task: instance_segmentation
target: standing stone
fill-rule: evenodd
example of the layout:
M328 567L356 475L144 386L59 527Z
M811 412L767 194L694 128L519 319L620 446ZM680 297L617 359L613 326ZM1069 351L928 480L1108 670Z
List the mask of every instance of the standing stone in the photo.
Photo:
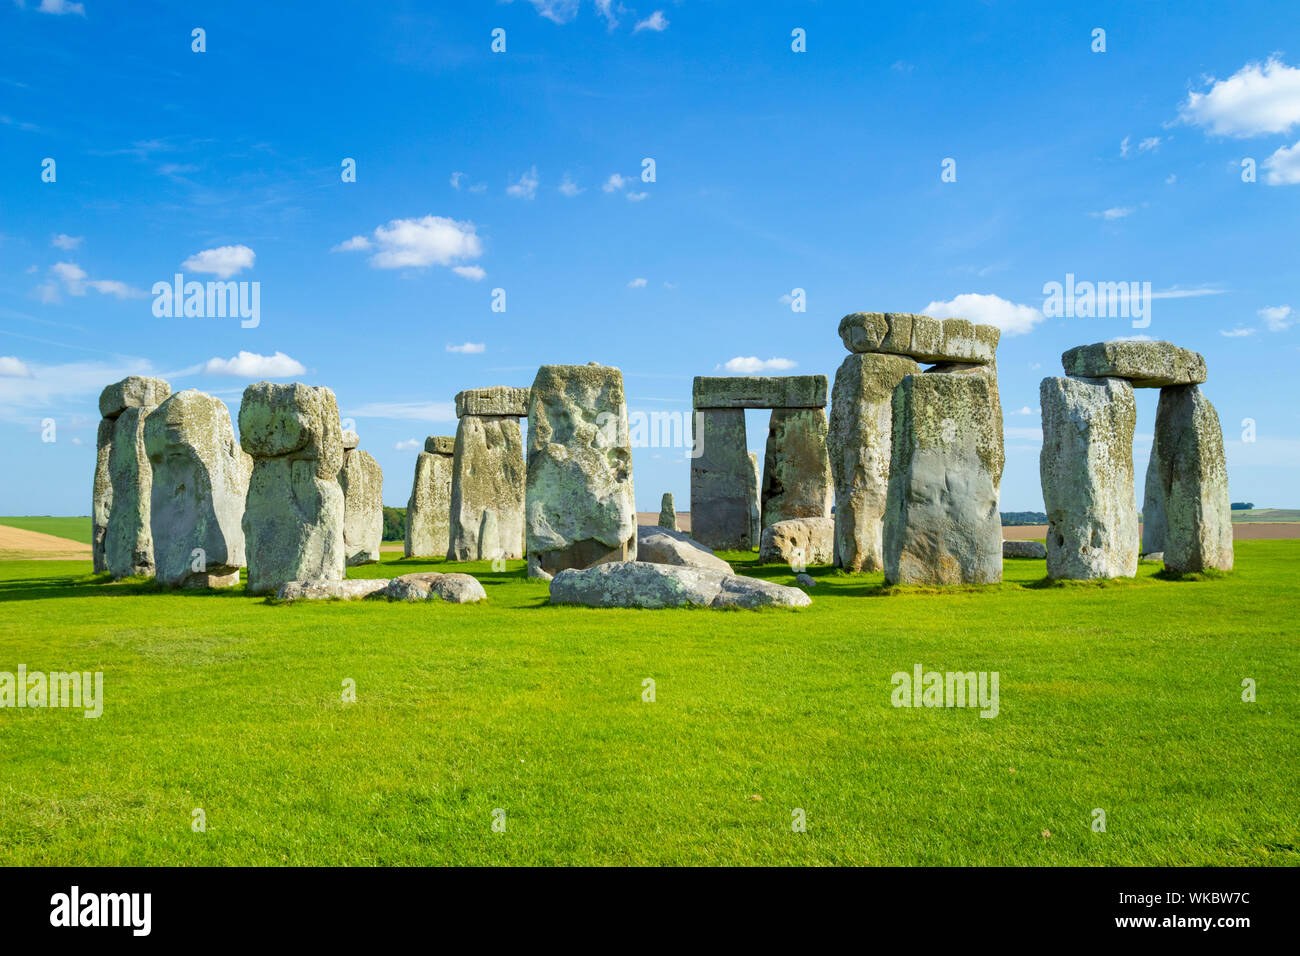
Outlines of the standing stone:
M242 522L252 463L236 441L228 407L219 399L190 388L170 396L148 415L144 431L145 447L152 470L151 525L158 582L171 587L226 587L238 584L239 570L246 564L245 537Z
M449 525L453 471L453 458L456 440L449 436L430 436L426 439L425 448L417 457L412 490L407 509L404 553L406 557L443 557L447 555L450 541Z
M285 385L261 382L246 387L239 412L240 443L254 461L242 524L246 540L249 593L273 593L288 582L342 581L345 572L344 501L338 478L343 462L342 435L336 398L330 389L297 383Z
M379 562L383 531L382 470L376 460L353 441L351 447L344 450L343 466L339 473L339 482L344 498L344 522L343 530L346 565L352 566ZM348 442L350 433L345 433L345 447Z
M774 408L771 413L764 465L761 499L761 519L764 529L778 521L798 518L831 516L833 500L833 480L827 448L828 422L824 408Z
M103 513L103 569L111 573L114 579L138 575L153 575L155 566L150 516L152 472L144 446L144 425L149 413L170 395L170 386L162 379L139 376L128 377L103 389L99 399L99 407L104 420L112 424L107 434L102 423L97 441L97 464L93 508L96 521ZM101 455L107 466L107 486L102 483L104 476L100 471Z
M1163 488L1160 480L1159 443L1158 434L1153 439L1144 485L1144 498L1141 521L1142 554L1162 553L1164 549L1167 535Z
M586 568L609 561L636 561L636 519L630 437L622 373L620 369L592 364L585 366L546 365L540 368L530 391L526 496L527 548L529 576L543 577L567 568Z
M525 530L524 502L527 471L519 418L508 414L477 414L467 410L459 420L455 441L449 511L450 521L448 559L457 561L515 559L523 557ZM457 408L483 408L526 415L527 388L472 389L457 396ZM493 513L495 528L486 540L481 533L487 512ZM510 402L494 393L505 393Z
M883 546L883 522L888 491L891 448L893 391L906 375L920 373L920 366L908 357L868 353L848 355L835 375L829 424L828 446L835 487L835 565L851 572L880 570L884 567Z
M1043 436L1039 467L1048 522L1047 543L1047 572L1052 579L1097 579L1135 576L1138 562L1138 527L1134 489L1132 443L1137 409L1131 384L1120 378L1047 377L1040 384Z
M760 468L757 453L747 451L748 471L746 478L746 486L750 535L750 540L756 547L761 541L762 524L761 519L761 491Z
M746 441L744 408L699 408L693 418L693 442L700 455L691 460L691 537L710 548L749 551L758 544L751 525L751 508L758 504L751 487L751 464Z
M992 359L985 363L974 364L970 363L946 362L937 364L925 370L925 374L955 374L978 375L988 379L992 408L990 424L996 434L996 447L994 458L995 487L1000 495L1000 480L1005 463L1003 416L999 391L996 361ZM957 320L944 320L948 323Z
M1222 430L1216 410L1196 385L1165 387L1161 391L1156 420L1156 434L1160 449L1159 470L1167 527L1163 550L1166 570L1181 574L1213 569L1231 571L1234 561L1230 503Z
M92 496L92 556L94 573L100 573L107 570L105 554L105 539L112 502L112 486L109 462L115 421L103 417L98 425L97 440L97 454Z
M672 493L664 493L661 500L661 509L657 526L673 530L677 530L677 522L673 497Z
M892 584L947 585L997 583L1002 578L1002 541L998 497L1000 425L994 423L992 383L986 376L938 373L905 376L892 395L891 466L884 525L885 579Z

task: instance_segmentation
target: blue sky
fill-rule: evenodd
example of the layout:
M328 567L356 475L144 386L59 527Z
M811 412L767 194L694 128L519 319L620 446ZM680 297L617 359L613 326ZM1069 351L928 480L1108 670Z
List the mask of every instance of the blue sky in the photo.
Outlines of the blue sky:
M847 311L930 311L1003 324L999 366L1007 439L1003 510L1040 509L1038 384L1069 346L1136 334L1167 339L1204 353L1227 442L1232 497L1265 506L1299 506L1300 416L1292 383L1300 351L1300 20L1293 2L1144 4L951 3L904 5L648 2L314 3L309 14L274 4L0 0L0 442L0 513L88 514L99 389L132 371L217 394L236 410L243 386L262 377L328 385L385 471L385 502L404 506L423 436L454 433L453 394L464 387L529 384L538 364L598 361L623 368L632 411L689 412L691 377L747 369L832 376L845 355L835 325ZM1127 318L1043 317L1044 286L1072 274L1080 280L1150 282L1151 325L1136 331ZM152 288L180 271L189 279L260 282L260 320L155 316ZM633 453L638 507L654 511L663 490L689 501L689 468L680 448L639 448ZM1157 392L1139 391L1138 486L1145 468ZM763 453L765 413L749 413L750 449ZM791 290L805 290L806 312L791 311ZM356 160L356 182L342 180L343 159ZM492 311L493 289L505 289L506 311ZM943 160L955 159L956 181L942 181ZM1242 442L1243 419L1255 421L1255 442ZM1243 182L1243 159L1255 161L1256 182ZM505 30L505 53L491 51L495 29ZM42 441L42 420L55 421L55 442ZM806 52L792 51L794 29L805 31ZM193 52L193 29L204 29L205 52ZM654 159L654 182L642 181L643 159Z

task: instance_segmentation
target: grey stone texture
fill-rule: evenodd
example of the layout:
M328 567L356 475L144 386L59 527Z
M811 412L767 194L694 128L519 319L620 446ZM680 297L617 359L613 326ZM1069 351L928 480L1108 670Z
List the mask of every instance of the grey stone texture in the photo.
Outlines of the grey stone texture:
M763 529L760 546L760 561L767 563L785 563L799 570L807 566L830 565L834 561L835 523L831 516L782 520Z
M828 379L823 375L804 375L775 377L753 376L697 376L693 384L694 409L824 408L827 403Z
M1153 440L1144 483L1143 504L1141 518L1141 550L1145 553L1163 552L1167 535L1167 525L1165 513L1164 492L1160 477L1160 467L1159 434L1155 433Z
M747 452L748 470L745 480L746 495L750 533L748 540L750 544L741 550L751 550L760 543L762 526L761 519L761 479L760 468L757 452ZM692 526L694 530L694 515L692 515Z
M1167 526L1163 551L1166 570L1180 574L1212 570L1229 571L1234 565L1233 536L1225 453L1220 421L1213 406L1196 385L1166 387L1161 390L1155 429L1160 450L1159 473Z
M134 407L154 408L171 394L171 387L165 380L158 378L132 375L106 387L101 393L99 400L100 413L103 418L115 419L128 408Z
M527 473L521 428L518 418L465 413L459 420L455 442L450 499L449 545L446 554L448 559L457 561L515 559L523 557L525 541L525 493ZM527 394L528 389L479 389L475 392L506 392ZM471 402L462 402L463 392L457 396L457 406L477 407ZM485 539L482 533L485 528L490 532Z
M1062 364L1068 376L1098 378L1111 377L1126 379L1135 387L1156 387L1205 383L1207 376L1206 361L1200 354L1165 341L1111 341L1075 347L1062 354Z
M771 413L765 456L761 497L761 521L764 528L777 522L795 518L831 516L834 497L834 486L827 446L828 420L823 408L774 408Z
M276 595L277 599L285 601L310 600L352 600L382 595L390 583L389 579L351 579L349 580L337 580L293 581L282 584L277 590Z
M92 559L95 572L110 571L115 578L153 574L154 561L149 511L151 495L151 472L143 446L143 423L149 412L171 394L170 385L162 379L142 376L129 376L104 388L99 398L99 408L103 417L98 427L96 465L92 494ZM117 420L130 407L144 410L130 416L120 433L133 441L133 448L125 446L114 455L114 437L118 432ZM123 487L122 512L116 521L112 519L115 486ZM112 556L110 560L110 525L112 525ZM139 481L146 482L143 488L136 486Z
M923 363L951 362L984 363L993 361L1001 333L995 326L973 323L961 318L937 319L923 315L900 313L853 313L844 317L839 323L839 333L846 348L853 353L876 352L906 356Z
M700 544L684 533L676 530L663 527L637 526L637 560L650 563L705 568L728 572L732 570L728 563L715 555L712 550Z
M1003 558L1046 559L1047 551L1044 543L1032 540L1003 540Z
M455 396L456 417L462 418L468 415L480 416L521 418L528 415L529 389L525 387L494 386L464 390Z
M525 495L527 557L530 576L542 572L553 574L567 568L585 568L605 562L635 561L637 545L631 445L623 379L620 369L593 363L585 366L545 365L540 368L529 393L527 477Z
M920 365L905 356L869 353L848 355L835 375L827 442L835 490L835 565L851 572L883 570L883 521L888 490L891 449L893 391L906 375L920 373Z
M453 477L455 439L449 436L429 436L425 444L426 450L417 455L411 495L408 500L404 548L405 557L446 557L450 544L450 526L451 492Z
M661 508L657 526L673 530L677 530L677 522L673 496L672 493L664 493L661 500Z
M100 573L108 570L105 555L105 538L112 505L112 486L109 463L115 419L102 418L97 428L96 463L92 494L92 556L94 573Z
M249 593L274 593L290 581L321 582L343 580L345 567L344 497L337 477L343 464L342 434L336 398L330 389L297 383L283 384L260 382L246 387L239 411L240 443L254 461L242 524L246 540Z
M339 482L344 498L344 525L343 529L346 565L353 566L379 562L383 530L383 478L381 466L371 455L355 445L344 451L342 468L339 473Z
M612 562L585 569L565 569L556 574L550 584L550 601L554 604L571 604L609 608L662 608L688 606L715 608L805 607L811 604L811 598L800 589L715 570L638 562Z
M173 394L147 416L144 429L144 445L152 469L150 518L157 580L170 587L217 587L238 584L239 570L246 565L245 538L242 522L253 463L237 442L227 406L216 397L191 389Z
M470 575L462 573L422 572L402 575L391 580L385 589L384 596L393 601L425 601L438 600L450 603L476 603L486 599L486 594L480 582Z
M1002 539L998 500L1002 447L1001 427L995 416L995 384L989 376L948 373L907 375L894 391L890 478L884 526L885 579L890 584L931 585L986 584L1000 582L1002 573Z
M1132 439L1137 416L1132 384L1120 378L1047 377L1040 384L1043 436L1039 471L1048 519L1047 546L1047 573L1053 579L1102 579L1135 576L1139 549L1132 455Z
M692 437L701 455L691 460L690 512L692 537L713 549L750 550L757 545L757 538L753 536L751 509L756 510L758 504L751 477L752 466L746 443L745 414L742 408L728 409L702 409L693 418L693 427L700 431Z

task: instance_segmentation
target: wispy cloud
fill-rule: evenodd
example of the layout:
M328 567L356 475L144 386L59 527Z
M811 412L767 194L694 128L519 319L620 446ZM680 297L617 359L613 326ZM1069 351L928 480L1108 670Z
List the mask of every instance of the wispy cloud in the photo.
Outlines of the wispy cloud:
M1282 306L1266 307L1258 310L1258 314L1263 318L1269 331L1276 332L1283 331L1295 324L1297 318L1290 305L1280 305Z
M767 371L784 371L795 367L797 363L786 358L773 357L765 360L752 356L747 357L737 356L720 365L715 366L715 370L724 370L733 374L754 374Z
M482 354L485 350L485 343L478 343L467 342L458 345L454 344L445 345L446 351L450 353L467 354Z
M518 180L507 187L507 193L510 197L527 200L531 200L535 198L539 180L536 166L532 166L529 170L522 174Z
M378 250L368 260L373 267L383 269L422 268L431 265L451 266L456 263L479 258L484 251L473 222L459 222L445 217L425 216L423 218L395 219L373 231L373 239L358 235L335 246L332 251L344 252Z
M669 22L661 10L656 10L649 17L636 23L633 33L648 30L654 32L662 32L668 28Z

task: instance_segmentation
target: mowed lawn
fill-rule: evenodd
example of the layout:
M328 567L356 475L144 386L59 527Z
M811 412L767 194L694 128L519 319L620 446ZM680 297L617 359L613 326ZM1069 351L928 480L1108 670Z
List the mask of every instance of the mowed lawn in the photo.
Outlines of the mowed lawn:
M1300 862L1300 694L1300 541L1240 541L1235 573L1215 580L1162 581L1146 563L1133 583L1043 587L1043 561L1009 561L1003 586L951 593L886 592L880 575L848 576L817 568L813 607L802 611L598 610L546 606L547 586L525 580L520 561L507 570L396 560L351 572L373 577L432 568L474 572L490 596L483 606L368 602L279 605L238 593L160 593L147 584L108 584L83 562L0 563L0 671L103 671L105 708L99 720L68 710L0 709L0 864L245 864L981 864L1294 865ZM890 676L920 663L927 670L998 671L1001 713L991 720L972 709L894 709ZM742 569L787 584L793 573L731 555ZM1243 678L1256 681L1258 701L1242 702ZM1106 832L1093 832L1094 808L1105 811ZM642 701L644 679L654 679L655 702ZM806 833L792 830L795 809L806 814ZM342 700L345 681L355 681L356 703ZM191 828L195 809L203 810L206 832Z

